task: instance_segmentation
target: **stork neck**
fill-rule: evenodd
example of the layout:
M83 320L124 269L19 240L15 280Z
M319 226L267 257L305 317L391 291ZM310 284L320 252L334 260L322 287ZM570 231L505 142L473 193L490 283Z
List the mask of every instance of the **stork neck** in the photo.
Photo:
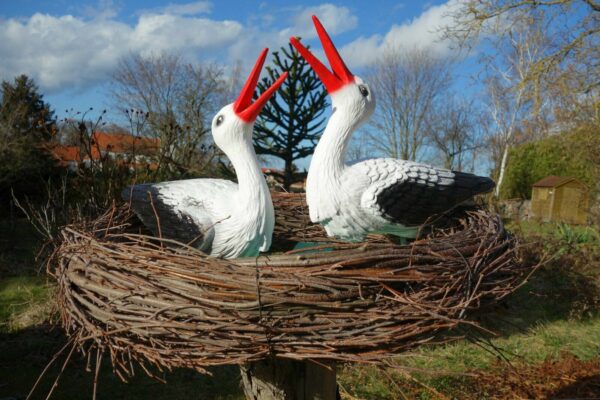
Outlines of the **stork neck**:
M260 169L256 155L252 144L244 140L241 144L227 154L235 170L238 182L238 204L244 212L251 212L255 210L259 211L268 200L269 192L268 187Z
M341 174L345 167L345 160L347 148L352 133L355 128L355 125L346 114L339 110L335 110L330 118L321 138L320 139L313 155L309 175L311 171L319 175L322 179L327 176L337 180Z

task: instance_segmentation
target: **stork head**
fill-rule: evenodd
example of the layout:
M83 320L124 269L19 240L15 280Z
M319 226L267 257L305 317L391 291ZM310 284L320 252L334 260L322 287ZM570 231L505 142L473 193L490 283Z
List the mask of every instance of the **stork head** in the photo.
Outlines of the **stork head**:
M265 60L269 50L266 47L261 53L241 92L236 101L222 108L213 118L211 130L215 142L221 149L225 151L245 141L251 141L254 123L257 117L264 106L281 85L286 78L288 73L284 72L256 101L252 101L253 95Z
M359 77L352 74L345 64L327 33L318 19L313 14L312 19L316 30L331 68L331 71L305 47L300 42L296 37L290 38L291 43L303 57L311 66L324 85L331 97L334 111L343 110L344 114L356 119L355 123L361 123L370 117L375 108L375 99L368 85Z

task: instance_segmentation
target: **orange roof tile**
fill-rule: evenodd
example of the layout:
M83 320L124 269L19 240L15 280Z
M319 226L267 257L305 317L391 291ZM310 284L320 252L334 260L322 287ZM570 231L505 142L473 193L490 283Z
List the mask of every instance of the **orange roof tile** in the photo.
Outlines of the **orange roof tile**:
M160 139L150 138L119 133L94 132L92 135L92 151L94 157L99 157L98 150L116 153L133 153L134 151L139 154L153 154L157 152L160 146Z
M50 155L57 163L60 166L64 167L68 166L72 162L79 163L82 161L81 154L80 150L78 146L68 146L56 144L52 144L43 146Z

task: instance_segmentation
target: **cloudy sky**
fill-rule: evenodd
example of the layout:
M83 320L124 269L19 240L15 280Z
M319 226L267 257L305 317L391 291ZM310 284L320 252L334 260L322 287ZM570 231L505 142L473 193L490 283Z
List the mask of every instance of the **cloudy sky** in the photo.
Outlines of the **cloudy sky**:
M111 72L121 58L133 52L148 54L166 51L181 55L190 61L210 61L232 66L237 60L250 67L263 47L274 49L286 44L291 35L298 35L314 47L319 47L309 16L316 14L329 32L351 69L358 72L370 63L386 45L431 46L442 55L449 53L448 43L440 42L437 31L447 20L446 13L460 0L438 1L339 1L335 2L303 1L301 6L295 1L255 1L231 0L186 2L105 0L84 1L66 0L26 0L14 1L0 0L0 79L9 80L22 73L33 77L60 118L66 109L84 110L91 106L99 108L112 106L105 87Z

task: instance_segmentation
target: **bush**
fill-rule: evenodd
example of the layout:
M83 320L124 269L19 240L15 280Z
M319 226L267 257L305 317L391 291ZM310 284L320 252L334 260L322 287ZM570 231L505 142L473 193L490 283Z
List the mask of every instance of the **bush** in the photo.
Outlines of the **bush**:
M501 190L501 198L505 199L516 198L531 199L531 185L537 181L549 175L572 176L584 182L594 191L600 189L596 186L600 180L600 167L594 159L600 151L600 132L597 128L581 128L576 132L569 134L557 135L535 142L527 143L512 149L509 154L509 161L505 181Z

